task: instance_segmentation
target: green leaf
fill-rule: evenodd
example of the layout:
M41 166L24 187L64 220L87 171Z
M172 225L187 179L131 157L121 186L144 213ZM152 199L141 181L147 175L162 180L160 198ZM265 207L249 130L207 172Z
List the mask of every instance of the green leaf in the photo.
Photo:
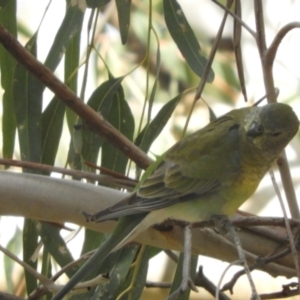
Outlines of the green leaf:
M23 160L35 162L40 162L41 154L41 123L42 101L41 85L37 78L35 77L22 66L21 65L17 65L14 76L13 85L13 101L18 130L21 158ZM24 224L23 235L23 256L25 261L34 268L36 269L38 263L29 261L38 244L38 237L35 223L31 220L26 219ZM28 295L37 287L37 280L29 273L25 269L26 286ZM37 51L36 46L36 33L26 45L27 50L35 56ZM38 171L26 170L22 171L32 173Z
M47 250L52 256L58 264L62 267L70 263L74 260L66 245L65 241L62 238L59 233L59 228L53 226L48 223L42 222L40 228L40 236ZM66 274L71 278L78 270L78 266L74 265L66 270Z
M38 245L38 235L35 223L34 221L27 219L26 218L24 223L23 230L23 261L30 265L32 268L37 269L37 261L32 262L31 258ZM25 270L25 274L27 293L29 294L37 288L37 279L31 274Z
M36 77L35 77L22 66L18 65L15 72L13 88L14 106L17 124L21 156L22 160L37 162L40 162L41 148L41 123L42 101L42 95L40 92L40 83ZM36 35L34 35L25 46L34 56L36 53Z
M163 0L164 11L165 21L169 31L174 41L188 64L193 71L200 77L203 75L204 70L207 63L207 59L202 55L200 46L194 33L187 20L181 7L176 0ZM212 70L210 70L207 80L208 82L212 82L214 78L214 74Z
M51 262L49 253L46 248L45 250L44 248L43 252L43 256L42 261L43 261L42 265L42 269L41 273L47 277L50 278L52 276L51 271Z
M151 123L144 128L136 139L135 144L142 150L147 153L149 150L153 142L157 137L163 129L168 121L180 100L182 96L182 94L180 94L174 98L164 105L155 117L151 122Z
M51 256L45 247L42 254L42 266L41 275L42 273L45 277L50 278L52 277L52 272ZM50 295L48 295L48 297L46 299L48 300ZM45 299L45 296L44 298L43 300Z
M130 14L131 4L131 0L116 0L116 5L118 14L119 26L121 36L121 40L123 45L126 44L127 41L130 24Z
M51 70L54 71L59 63L68 46L70 42L77 33L81 31L84 13L77 5L68 5L66 13L62 23L56 35L48 55L45 61L45 65Z
M122 87L120 86L116 94L114 95L112 104L113 110L112 108L106 118L109 122L125 136L130 140L134 139L133 138L134 130L134 119L131 111L129 106L127 102L124 98L124 93ZM101 166L125 175L125 172L128 160L127 156L126 156L112 145L106 142L105 142L102 147Z
M69 44L72 39L81 29L83 20L84 12L80 9L78 5L68 5L65 16L61 25L55 37L54 41L48 54L45 61L44 65L48 67L51 71L55 70L62 58ZM43 91L45 87L39 80L39 84L36 89L36 95L42 97Z
M2 99L3 110L2 123L2 133L3 145L2 147L3 157L8 158L12 158L14 149L16 127L16 123L13 105L13 95L12 91L13 79L16 62L3 46L0 43L0 59L1 81L1 85L4 91ZM0 12L0 22L13 36L17 36L16 13L16 0L12 0L8 1L1 1L0 5L2 8Z
M115 300L119 294L123 291L124 287L124 283L126 279L128 273L135 258L136 253L140 246L136 245L136 246L127 247L120 250L119 256L113 268L110 273L110 279L108 283L104 285L99 287L92 299Z
M77 70L79 66L80 52L80 44L81 38L80 31L78 31L71 40L67 48L65 55L64 75L65 77L64 81L67 86L77 95L77 88L78 74ZM74 111L67 107L66 110L66 114L69 130L71 132L73 132L73 127L76 122L77 115Z
M6 256L5 256L3 261L4 267L6 284L6 288L7 292L12 293L14 292L14 281L12 276L16 262L14 261L10 258ZM6 249L15 254L16 255L20 254L22 249L22 232L17 226L15 233L7 244Z
M102 6L110 2L110 0L86 0L87 7L90 8L97 8Z
M90 106L96 111L102 114L106 120L111 110L114 95L118 90L123 79L123 77L118 78L113 78L101 84L93 93L87 103ZM82 139L83 143L82 148L82 155L84 160L95 163L97 159L100 147L102 146L103 140L101 137L93 132L86 130L82 130Z
M65 56L65 84L77 95L77 88L78 74L77 70L79 66L80 52L80 44L81 36L79 30L74 36L70 42L67 49ZM81 158L80 154L76 153L74 145L73 135L74 127L77 119L77 115L74 111L67 107L66 110L66 115L69 131L71 134L71 139L68 154L68 158L67 160L70 167L77 170L82 170Z
M169 295L170 295L176 290L179 288L182 282L182 278L183 264L184 254L182 253L180 253L179 260L177 264L176 272L175 275L170 291ZM190 274L192 280L194 280L196 273L197 264L198 260L198 256L196 255L192 255L191 259L191 263ZM185 293L180 295L177 299L180 300L188 300L191 298L189 298L191 290L189 288Z
M85 232L85 237L83 246L81 254L83 254L82 255L99 247L99 246L105 239L107 235L102 233L97 232L89 229L86 229Z
M133 289L122 297L121 300L126 300L128 299L137 300L141 299L141 295L144 289L147 277L148 268L150 256L149 250L153 247L147 246L146 246L143 254L139 261L137 260L136 259L135 264L131 271L128 275L125 283L123 289L127 288L132 281L133 280L134 270L136 268L138 268L137 274L135 276Z
M55 159L59 144L62 132L65 109L65 104L56 97L54 97L44 111L42 115L42 150L41 148L42 154L41 153L42 158L41 161L45 164L54 165Z
M5 7L8 3L9 5L9 2L14 2L15 4L15 1L7 0L0 0L0 11L2 11Z
M161 59L160 52L160 48L158 43L158 46L156 56L156 68L154 84L153 85L149 99L148 116L148 122L150 121L151 117L152 109L154 101L157 88L160 70Z

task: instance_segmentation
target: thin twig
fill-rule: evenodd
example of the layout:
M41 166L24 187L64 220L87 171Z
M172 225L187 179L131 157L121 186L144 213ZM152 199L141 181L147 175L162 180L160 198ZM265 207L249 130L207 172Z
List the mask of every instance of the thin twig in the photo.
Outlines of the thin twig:
M216 0L213 0L211 1L220 7L224 10L236 20L251 34L254 38L256 38L256 34L254 30L251 29L244 21L231 11L227 7L220 3Z
M194 291L198 293L198 290L194 284L190 276L191 263L191 259L192 251L191 253L192 241L192 233L191 228L192 228L191 224L186 224L184 227L184 250L183 254L182 275L182 281L180 285L167 299L168 300L175 300L189 288Z
M261 225L268 226L276 226L285 227L285 219L281 217L269 217L249 216L243 216L235 215L231 220L234 226L244 227L259 226L263 226ZM299 226L300 224L300 220L294 219L288 219L288 223L289 222L291 226Z
M263 5L261 0L254 0L255 19L257 36L256 35L256 40L258 48L261 57L262 59L264 55L267 48L266 44L265 29L264 18L263 9Z
M287 215L281 194L276 181L275 178L273 170L270 170L269 172L271 177L274 188L280 203L281 209L283 213L286 225L286 228L290 244L296 271L298 282L299 283L300 283L300 275L299 262L297 254L297 250L295 244L294 238L291 229L290 224L289 224ZM299 294L300 296L300 286L299 284L298 289Z
M292 22L282 27L278 32L274 38L271 44L267 50L266 51L264 57L265 61L265 65L269 67L269 66L273 66L274 61L280 44L288 32L296 28L300 28L300 22Z
M251 271L247 263L245 254L242 248L240 240L234 227L228 218L227 218L223 220L225 227L225 228L231 235L233 239L234 243L235 246L238 253L239 260L240 260L244 268L245 274L247 275L248 279L251 289L252 293L251 295L251 299L255 299L258 300L260 299L257 292L251 275Z
M176 263L178 263L179 257L178 259L178 255L177 255L171 250L165 249L164 251L167 256L173 261Z
M261 299L283 299L292 297L297 295L298 293L298 283L289 283L291 284L283 285L282 287L282 291L278 292L263 294L260 295Z
M240 259L235 261L231 262L225 269L221 275L219 281L217 285L215 297L216 300L220 300L219 294L220 296L220 291L223 291L224 289L225 288L220 289L223 280L227 272L230 268L232 266L240 265L241 263ZM232 295L232 288L230 291Z
M62 174L71 176L82 179L84 178L93 181L98 181L105 184L112 184L117 186L131 189L135 187L136 183L134 180L129 179L115 178L111 176L104 175L100 175L84 171L75 170L58 167L54 167L54 166L26 161L21 161L9 159L0 158L0 165L13 166L24 168L32 169L36 169L48 172L54 172Z
M285 151L284 150L279 158L278 157L277 163L281 178L281 180L284 190L286 196L291 216L296 219L300 220L300 216L299 207L295 190L291 174L286 155Z
M204 275L202 266L200 266L194 280L195 285L203 288L213 296L215 296L216 295L217 287ZM229 300L231 299L224 294L225 293L220 292L218 292L219 300Z

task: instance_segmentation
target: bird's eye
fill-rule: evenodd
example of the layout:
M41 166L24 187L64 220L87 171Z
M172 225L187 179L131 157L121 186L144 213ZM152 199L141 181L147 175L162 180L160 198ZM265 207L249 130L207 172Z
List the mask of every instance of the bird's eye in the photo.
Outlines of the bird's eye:
M264 131L264 127L262 125L258 125L256 129L258 133L263 133Z

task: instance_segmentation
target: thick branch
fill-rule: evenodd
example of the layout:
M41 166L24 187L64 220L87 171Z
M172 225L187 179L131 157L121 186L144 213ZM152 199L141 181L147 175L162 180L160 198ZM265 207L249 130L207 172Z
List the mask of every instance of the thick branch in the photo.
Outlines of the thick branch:
M1 215L8 215L23 216L28 218L56 222L71 222L88 228L93 230L111 233L115 226L115 222L111 221L100 223L87 223L82 213L83 211L94 213L111 205L119 201L124 197L124 193L120 192L116 190L75 181L50 178L49 177L29 174L19 174L0 171L0 211ZM196 228L193 231L192 252L204 255L230 262L237 259L235 248L227 236L222 236L207 228L202 229ZM247 259L250 265L254 263L258 256L265 256L272 252L282 244L273 239L268 238L248 229L239 231L243 247L246 251ZM182 250L182 229L175 225L172 230L167 232L163 232L153 229L149 229L136 239L137 241L161 248ZM263 270L274 276L282 275L290 277L295 275L292 258L289 255L279 259L276 263L272 263L259 267Z

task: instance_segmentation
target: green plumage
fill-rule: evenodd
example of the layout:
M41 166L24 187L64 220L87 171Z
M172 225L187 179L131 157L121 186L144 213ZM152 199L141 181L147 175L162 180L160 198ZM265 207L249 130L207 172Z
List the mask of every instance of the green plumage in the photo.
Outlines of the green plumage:
M106 242L103 253L100 248L94 256L92 261L86 263L75 276L53 299L58 300L64 295L93 268L101 263L110 252L118 249L151 226L169 219L179 220L191 223L209 219L212 214L232 215L242 203L248 199L255 191L262 178L285 147L298 131L299 121L290 106L278 103L258 107L251 107L234 110L212 122L202 129L186 137L171 148L150 167L146 177L141 183L137 191L115 205L109 208L88 217L89 221L99 222L122 217L121 220L122 226L118 226L112 237Z

